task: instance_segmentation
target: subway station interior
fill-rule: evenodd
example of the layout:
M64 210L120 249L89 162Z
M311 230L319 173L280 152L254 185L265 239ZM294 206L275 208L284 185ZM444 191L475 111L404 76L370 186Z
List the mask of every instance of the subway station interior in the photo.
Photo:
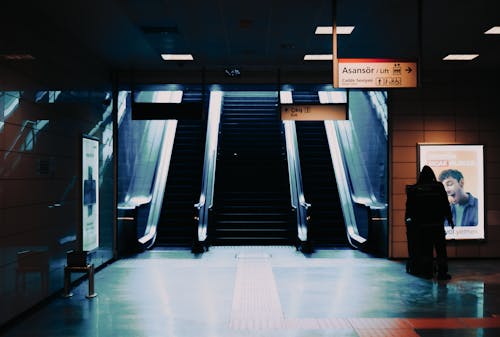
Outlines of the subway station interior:
M500 3L496 0L312 0L196 1L153 0L19 1L0 4L0 316L0 336L16 337L177 336L229 336L453 337L500 336L500 107L496 102L500 89ZM461 186L477 206L475 223L465 225L466 211L451 204L456 227L445 225L450 280L419 277L406 272L409 253L405 214L407 185L415 184L422 165L431 165L438 177L449 168L463 172Z

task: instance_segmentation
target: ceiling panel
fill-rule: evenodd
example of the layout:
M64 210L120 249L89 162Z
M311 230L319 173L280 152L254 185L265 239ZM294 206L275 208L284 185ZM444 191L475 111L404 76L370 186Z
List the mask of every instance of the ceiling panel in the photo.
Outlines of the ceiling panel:
M43 2L17 0L2 3L0 13L0 28L3 35L0 42L0 86L5 88L19 82L19 78L34 79L35 86L98 86L109 85L112 72L119 72L139 81L142 73L157 74L166 81L201 78L200 72L214 74L213 79L224 81L224 70L228 67L240 67L243 75L238 81L274 82L279 71L288 82L330 81L332 64L328 61L305 62L303 58L305 54L327 54L332 52L332 36L313 34L317 25L332 25L333 19L332 0L261 0L245 1L223 0L146 0L80 0L70 1L54 0ZM500 1L496 0L410 0L336 0L336 21L338 25L355 25L352 35L338 37L338 57L373 57L419 59L423 77L429 71L476 72L496 74L500 71L500 35L488 36L482 33L493 25L500 25ZM473 52L481 55L472 62L443 62L446 53ZM160 53L191 53L195 57L193 62L166 62L161 59ZM30 54L35 60L11 60L4 56L11 54ZM421 6L421 30L419 30L419 2Z

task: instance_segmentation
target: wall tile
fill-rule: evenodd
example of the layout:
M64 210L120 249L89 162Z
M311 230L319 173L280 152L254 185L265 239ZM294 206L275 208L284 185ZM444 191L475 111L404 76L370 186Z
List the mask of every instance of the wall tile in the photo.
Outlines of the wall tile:
M409 162L416 163L417 161L417 146L409 146L401 147L403 146L398 146L393 148L392 156L393 162Z
M487 210L498 210L500 207L500 194L489 194L487 195L486 204Z
M430 115L426 115L424 118L424 131L454 131L456 126L455 119L454 115L447 115L443 116L443 115L436 116Z
M499 144L499 138L498 130L491 130L485 131L481 130L480 133L479 142L486 145L487 146L498 146Z
M406 240L405 242L401 242L397 241L399 242L393 242L392 249L392 253L391 257L396 258L407 258L408 256L408 250Z
M392 237L393 241L397 242L400 241L405 241L407 240L406 233L406 227L404 226L394 226L393 229L392 233Z
M417 171L417 167L414 163L410 163L402 162L404 163L397 162L393 162L392 167L392 174L393 178L410 178L415 177Z
M478 144L480 143L479 139L480 139L478 131L457 131L456 134L456 142L462 144Z
M499 146L496 144L494 144L494 145L486 147L485 148L485 157L484 159L489 162L499 162L500 160L500 146ZM498 177L500 177L500 172L499 174L495 176ZM491 174L494 174L496 172L491 172Z
M394 145L401 146L416 146L416 144L420 142L424 142L425 139L424 134L422 131L403 131L399 130L395 129L397 130L392 133L392 141Z
M488 161L486 164L485 170L488 177L491 177L495 179L498 179L498 176L500 176L500 162L493 162ZM498 190L489 190L494 193L499 193L500 191Z
M455 133L454 131L425 131L424 134L424 142L431 143L454 143L456 142Z
M397 194L392 196L392 206L393 210L404 210L406 207L406 195L404 194Z
M394 226L395 227L404 227L406 232L406 226L404 221L405 215L405 210L404 208L402 209L394 209L394 211L392 215L391 222Z
M447 254L448 258L453 258L457 257L457 251L456 247L453 243L453 242L448 241L447 244Z
M500 226L500 209L491 209L486 212L486 221L488 226Z
M394 116L391 116L391 123L393 126L392 130L407 130L418 131L423 129L424 125L424 121L422 116L416 115L398 115Z
M393 179L392 183L392 189L393 195L400 194L405 194L406 192L406 185L414 184L416 181L416 174L414 178L407 178L403 179L397 178Z
M426 117L439 117L447 115L452 115L454 114L453 107L453 101L433 100L431 101L425 101L423 104L423 112Z
M457 115L456 117L456 121L455 125L457 130L478 131L479 131L480 124L479 121L480 119L478 115Z
M495 236L491 235L487 237L492 237L491 239L488 239L487 243L484 244L479 246L480 252L480 257L496 257L500 256L500 241L493 241L493 237L497 238L499 236Z
M500 125L500 109L497 108L497 109L490 114L487 115L483 113L480 115L479 126L480 130L484 132L488 131L492 131L493 132L498 131L498 125Z
M478 244L476 243L471 243L467 244L461 244L456 246L456 257L480 257L480 248Z

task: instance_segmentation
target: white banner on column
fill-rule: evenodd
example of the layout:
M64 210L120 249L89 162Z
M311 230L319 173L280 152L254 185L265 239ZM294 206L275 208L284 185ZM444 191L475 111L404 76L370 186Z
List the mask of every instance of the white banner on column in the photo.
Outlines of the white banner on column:
M99 247L99 141L95 139L84 137L82 139L82 183L82 226L81 231L82 251L90 251Z

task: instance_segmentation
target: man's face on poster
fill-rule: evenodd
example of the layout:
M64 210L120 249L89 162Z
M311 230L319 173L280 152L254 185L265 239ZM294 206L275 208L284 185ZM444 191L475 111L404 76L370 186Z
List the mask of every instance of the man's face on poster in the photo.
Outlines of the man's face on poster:
M464 189L463 190L464 182L462 178L458 181L452 177L448 177L442 181L448 196L449 202L453 204L456 204L466 196Z

